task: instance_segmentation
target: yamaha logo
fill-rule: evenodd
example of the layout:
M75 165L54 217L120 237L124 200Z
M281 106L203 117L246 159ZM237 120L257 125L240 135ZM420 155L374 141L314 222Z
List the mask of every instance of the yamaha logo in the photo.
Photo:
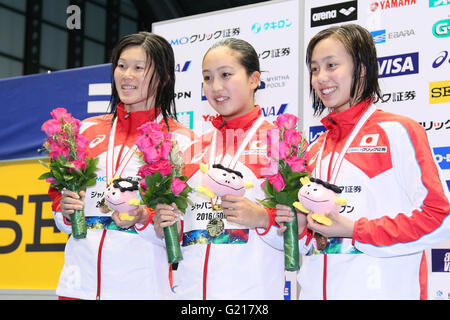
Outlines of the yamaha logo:
M311 27L323 26L324 25L339 23L348 21L357 20L357 1L348 1L350 2L345 2L331 5L313 8L311 10Z

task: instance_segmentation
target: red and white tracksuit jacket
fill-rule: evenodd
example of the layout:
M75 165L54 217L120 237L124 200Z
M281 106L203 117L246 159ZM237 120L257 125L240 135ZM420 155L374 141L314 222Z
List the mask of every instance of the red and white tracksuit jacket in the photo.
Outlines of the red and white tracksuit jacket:
M223 217L223 211L212 211L212 204L220 203L220 198L209 198L192 191L190 198L194 204L188 207L183 219L183 235L181 240L183 259L178 265L176 299L283 299L285 278L283 252L274 248L262 239L269 230L249 229L243 226L229 223L224 218L225 230L221 235L216 237L209 236L206 230L207 223L215 216ZM189 185L195 189L200 186L203 173L198 169L201 162L210 166L219 163L242 173L245 181L254 183L253 188L247 189L244 196L253 201L265 198L261 185L264 180L262 176L267 160L266 131L274 126L262 119L260 106L256 106L249 113L224 122L219 115L213 122L216 129L204 135L200 141L190 148L191 162L185 167ZM145 237L148 232L153 239L153 228L150 224L139 232ZM246 147L242 150L238 150L241 145ZM212 149L214 157L210 157ZM248 142L245 137L251 137Z
M169 268L165 249L142 239L133 228L120 231L110 218L111 213L103 214L97 206L105 194L107 181L117 175L122 177L135 176L142 163L132 149L137 136L137 128L144 123L154 120L154 110L131 112L126 119L126 112L121 102L118 107L115 135L110 137L112 114L88 118L82 122L82 134L90 140L89 149L89 157L99 157L96 185L86 189L84 212L88 226L87 238L79 240L69 237L65 250L65 259L56 293L60 296L83 299L166 299L172 297L169 281ZM55 222L59 229L69 234L71 233L71 226L60 213L60 203L61 195L54 189L50 189L49 193L53 201L53 211ZM181 147L188 146L193 137L192 132L169 118L170 132L176 132L175 136Z
M443 182L433 157L425 131L418 123L406 117L377 110L368 100L338 114L333 113L323 118L322 122L328 131L323 134L310 146L308 168L314 177L329 180L343 189L341 196L347 199L347 205L341 208L341 214L354 220L353 239L332 238L325 250L320 252L312 248L311 233L307 228L299 238L301 252L305 254L298 278L300 286L300 299L426 299L427 275L424 249L450 238L450 227L448 191L444 191ZM370 110L374 111L355 136L343 157L339 158L345 143L364 114Z

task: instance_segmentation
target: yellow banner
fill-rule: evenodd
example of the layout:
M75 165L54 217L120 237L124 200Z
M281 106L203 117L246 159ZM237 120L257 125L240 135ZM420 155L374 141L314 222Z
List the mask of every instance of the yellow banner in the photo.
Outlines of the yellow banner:
M65 233L59 231L55 226L52 216L50 200L47 193L49 184L42 180L38 180L39 176L47 170L38 160L23 160L25 161L4 162L0 163L0 176L2 181L0 185L0 289L55 289L57 284L64 259L64 247L68 237Z
M445 80L447 81L430 82L429 85L430 100L430 104L443 103L450 102L450 80Z

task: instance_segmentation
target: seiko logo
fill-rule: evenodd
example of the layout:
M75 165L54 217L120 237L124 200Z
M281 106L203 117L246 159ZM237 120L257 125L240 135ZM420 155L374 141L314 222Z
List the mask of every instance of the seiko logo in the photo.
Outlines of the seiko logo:
M311 27L313 27L336 23L349 21L353 20L357 20L357 1L348 1L350 2L345 2L331 5L313 8L311 10Z

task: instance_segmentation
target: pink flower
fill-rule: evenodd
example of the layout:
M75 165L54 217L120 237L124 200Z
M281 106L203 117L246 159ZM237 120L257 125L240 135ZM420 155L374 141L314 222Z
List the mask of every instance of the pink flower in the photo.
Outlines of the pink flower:
M70 162L73 164L74 164L75 168L76 171L79 172L85 168L86 166L86 160L85 162L84 158L83 158L76 160Z
M65 121L69 121L72 116L72 114L68 112L65 108L55 108L51 113L52 117L56 120L61 122L62 119L65 123Z
M47 183L58 184L57 180L53 177L50 177L45 180Z
M80 135L79 134L76 138L77 149L80 150L85 150L89 144L89 139L84 136Z
M300 144L302 137L301 133L294 129L286 129L284 132L284 140L290 145L296 146L296 145Z
M60 142L52 139L48 139L47 142L48 142L48 146L47 147L49 151L49 157L56 160L60 154L64 156L66 158L69 156L70 150L67 146Z
M175 177L172 180L171 191L172 191L174 195L179 195L186 187L186 186L185 182Z
M290 114L283 114L278 116L274 123L279 129L294 129L297 125L298 120L299 122L299 118L294 115Z
M171 140L167 140L163 142L162 142L160 146L159 146L161 154L161 158L164 159L168 159L173 143Z
M147 190L148 188L145 181L145 178L143 178L139 183L139 184L142 189Z
M266 177L271 185L273 185L273 186L277 192L279 192L285 187L285 183L283 178L281 174L279 173L276 174L271 176Z
M144 149L141 149L144 155L144 161L147 163L152 163L161 160L161 150L154 146L150 146Z
M61 122L54 119L50 119L50 120L45 121L41 127L41 130L45 132L48 137L51 137L57 133L61 131Z
M163 125L156 122L149 122L151 121L147 122L142 125L137 129L140 135L145 134L150 134L156 131L158 131L156 132L162 131Z
M138 171L138 176L145 178L146 175L150 176L154 174L154 173L158 171L160 172L162 176L166 176L170 174L172 170L172 165L171 165L169 160L162 160L156 162L147 164L141 167Z
M290 153L291 149L289 144L285 141L280 141L278 146L279 150L279 158L281 159L285 159Z
M291 167L292 171L297 172L302 172L306 171L305 165L305 161L304 157L299 157L292 155L294 156L288 157L290 158L285 159L286 163Z

